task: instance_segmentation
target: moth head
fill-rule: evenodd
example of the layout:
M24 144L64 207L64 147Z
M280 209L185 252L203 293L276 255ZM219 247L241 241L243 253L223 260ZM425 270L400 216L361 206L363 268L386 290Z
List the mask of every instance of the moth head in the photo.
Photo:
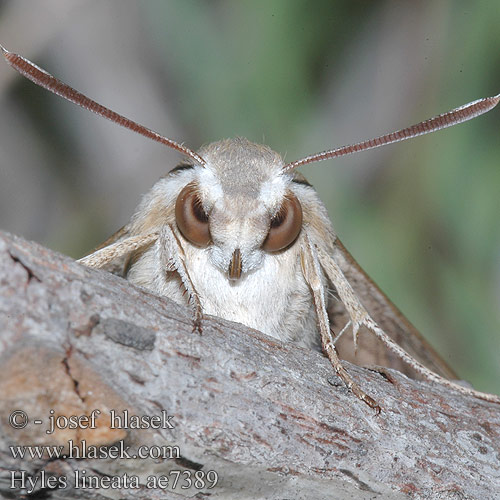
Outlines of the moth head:
M283 172L284 163L279 155L267 147L255 144L245 139L237 138L213 143L197 152L205 161L205 166L195 169L177 196L175 210L177 228L187 243L207 251L212 262L231 279L235 280L261 266L266 257L286 250L295 244L302 229L303 217L301 202L290 186L292 176Z
M203 205L199 189L196 183L191 182L182 189L176 201L175 212L177 227L186 240L195 246L202 248L208 247L212 242L210 227L210 217ZM260 248L269 253L274 253L285 249L295 242L302 228L302 207L296 195L292 192L288 192L276 212L269 216L269 230Z

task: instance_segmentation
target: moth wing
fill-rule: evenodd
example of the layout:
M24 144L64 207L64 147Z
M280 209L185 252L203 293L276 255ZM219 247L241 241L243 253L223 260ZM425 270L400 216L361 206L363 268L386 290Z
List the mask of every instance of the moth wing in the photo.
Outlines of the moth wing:
M85 255L82 259L88 258L97 252L118 242L125 240L129 235L129 225L127 224L116 231L109 237L98 245L90 252ZM123 277L127 263L128 256L122 256L118 258L115 258L107 264L100 266L101 269Z
M129 230L128 223L119 229L104 241L92 250L88 255L89 255L108 246L121 240L125 238L129 235Z
M369 314L390 337L409 354L433 371L446 378L451 379L458 378L454 372L417 330L388 298L358 264L338 238L333 242L333 252L332 257L338 265ZM375 336L363 333L364 326L360 331L357 349L355 355L353 336L348 333L342 335L336 344L340 357L357 364L366 365L379 365L396 369L414 378L418 378L414 371L398 357L387 349ZM329 305L329 314L331 326L336 334L349 322L349 317L339 300L330 300Z
M121 228L90 253L77 261L87 266L105 270L114 274L124 277L126 276L128 266L133 259L151 245L158 239L158 232L154 231L143 234L132 235L127 225Z

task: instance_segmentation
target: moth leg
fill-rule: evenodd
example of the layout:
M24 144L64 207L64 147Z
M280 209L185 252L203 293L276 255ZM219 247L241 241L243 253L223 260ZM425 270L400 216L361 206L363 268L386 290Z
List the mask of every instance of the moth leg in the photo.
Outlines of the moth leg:
M156 248L158 254L159 260L162 265L164 270L177 272L188 295L188 302L193 307L194 313L194 324L193 331L197 331L201 334L202 307L199 295L196 290L189 275L185 262L185 253L178 239L170 225L166 225L160 232Z
M352 322L350 319L345 325L340 332L336 334L332 341L332 342L335 346L339 340L342 336L348 329L351 326ZM357 346L357 340L355 337L354 342L354 348L356 352ZM330 328L330 333L332 333L331 329Z
M92 268L101 268L118 258L137 250L152 243L158 239L158 232L153 232L146 235L133 236L117 242L100 249L76 261L78 262Z
M122 241L129 234L130 228L127 223L114 233L108 238L97 246L91 253L93 253L118 241Z
M335 287L352 321L353 333L356 335L360 327L363 325L385 344L385 346L393 352L417 372L428 380L435 382L467 395L476 397L491 402L500 403L500 396L485 393L468 388L446 379L430 370L411 356L388 336L370 316L364 307L360 302L350 284L343 274L340 268L333 258L320 248L316 248L319 260L325 272Z
M335 371L348 388L356 396L370 406L380 412L380 408L376 401L364 392L356 382L352 379L343 366L335 349L329 326L329 321L325 301L325 290L321 280L321 275L320 266L316 252L306 236L305 243L302 248L301 255L301 263L302 269L305 279L312 291L317 314L321 337L323 350L327 355Z

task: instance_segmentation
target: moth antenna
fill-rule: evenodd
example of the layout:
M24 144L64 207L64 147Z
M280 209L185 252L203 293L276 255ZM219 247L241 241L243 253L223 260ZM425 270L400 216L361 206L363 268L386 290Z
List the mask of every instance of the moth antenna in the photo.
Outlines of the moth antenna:
M76 104L81 107L146 137L163 144L178 151L184 155L189 157L199 164L204 165L206 164L205 160L195 152L184 146L111 110L91 99L53 76L46 71L30 61L17 54L10 52L0 45L1 51L8 64L24 76L36 84L67 100Z
M469 120L489 111L495 107L500 100L500 93L498 95L477 100L454 109L406 128L365 141L314 154L304 158L287 164L283 167L283 171L288 171L309 163L347 155L358 152L371 149L412 138L458 124Z

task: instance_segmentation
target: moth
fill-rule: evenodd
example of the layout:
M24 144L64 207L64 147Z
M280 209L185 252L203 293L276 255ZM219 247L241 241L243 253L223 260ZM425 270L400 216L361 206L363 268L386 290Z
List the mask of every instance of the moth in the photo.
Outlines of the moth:
M475 101L409 127L362 142L320 152L289 163L267 146L256 144L243 138L227 139L209 144L196 152L137 123L99 104L54 77L28 60L1 47L2 52L8 64L38 85L90 111L180 152L186 159L159 180L144 197L128 223L90 254L78 261L89 267L112 270L136 284L193 308L195 327L201 332L202 314L209 314L242 323L280 340L295 342L303 346L321 348L328 357L337 375L357 397L379 412L381 407L353 379L341 362L337 350L345 340L344 332L350 330L355 351L359 332L362 327L386 349L388 365L396 366L401 359L417 375L465 394L500 404L500 397L476 391L448 380L454 374L363 271L338 239L323 204L314 189L296 169L301 166L401 141L467 121L494 108L500 100L500 95ZM380 345L372 350L371 359L378 360Z

